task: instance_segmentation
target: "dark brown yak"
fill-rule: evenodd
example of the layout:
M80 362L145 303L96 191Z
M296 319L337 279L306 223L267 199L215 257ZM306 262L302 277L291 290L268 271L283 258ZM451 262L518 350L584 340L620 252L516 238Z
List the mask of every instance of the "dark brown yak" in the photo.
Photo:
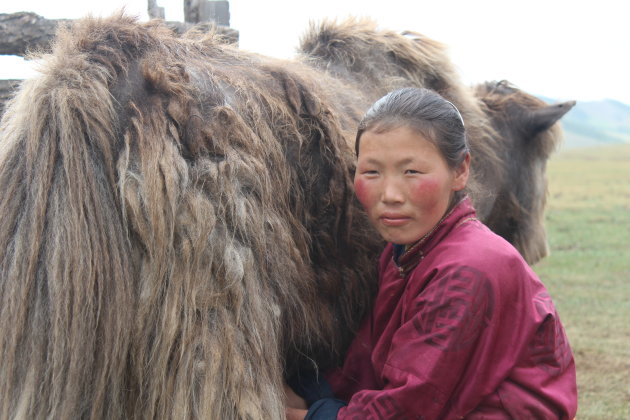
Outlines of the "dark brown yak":
M368 85L373 96L379 97L394 88L412 85L426 87L436 91L457 105L464 118L473 156L472 171L474 179L471 191L479 217L495 231L513 244L531 265L537 262L548 253L543 220L547 189L546 176L546 162L561 140L561 127L554 124L575 105L574 101L549 106L543 101L504 82L491 82L475 87L472 91L462 85L447 56L442 45L415 32L406 32L401 35L391 31L378 31L374 22L363 20L349 20L341 24L330 21L315 26L303 37L300 49L302 61L342 80L364 94Z
M511 85L506 81L483 83L475 87L475 95L481 100L483 109L497 132L501 143L498 151L499 157L505 164L505 173L500 188L495 192L496 200L490 213L486 216L485 221L497 233L512 243L530 263L535 263L547 255L548 251L545 231L543 224L547 190L546 167L547 160L562 140L562 132L560 126L555 123L575 105L575 101L559 103L550 106L540 99L526 93Z
M501 164L483 164L499 142L472 92L461 86L440 46L429 40L415 40L387 32L385 37L366 24L351 22L337 26L343 31L353 28L375 38L374 55L380 55L389 43L397 48L373 71L340 66L341 73L321 71L323 56L302 57L307 63L282 61L243 52L210 36L203 39L178 39L159 23L140 24L122 15L107 19L86 19L58 35L52 54L42 57L41 74L25 83L6 109L0 132L0 419L128 419L153 418L283 419L282 377L298 363L325 366L337 360L369 304L374 290L374 259L380 245L354 199L351 180L354 164L352 145L356 123L370 102L395 86L422 85L438 89L461 107L477 152L476 172L482 185ZM360 77L376 79L372 89L364 89Z

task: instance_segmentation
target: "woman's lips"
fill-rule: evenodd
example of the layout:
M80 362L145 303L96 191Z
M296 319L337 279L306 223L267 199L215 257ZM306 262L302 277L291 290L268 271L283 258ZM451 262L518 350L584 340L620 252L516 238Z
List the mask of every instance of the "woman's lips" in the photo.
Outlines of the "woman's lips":
M385 224L383 225L394 227L401 226L407 223L410 219L410 218L402 215L390 214L383 214L380 218L381 223Z

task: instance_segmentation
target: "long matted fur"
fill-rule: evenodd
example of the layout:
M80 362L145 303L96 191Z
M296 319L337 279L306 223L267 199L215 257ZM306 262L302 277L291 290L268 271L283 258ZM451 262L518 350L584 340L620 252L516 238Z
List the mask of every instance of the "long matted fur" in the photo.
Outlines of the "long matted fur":
M298 364L329 365L337 360L369 305L375 288L375 257L381 245L353 196L351 179L354 168L352 145L356 123L369 103L386 91L403 83L440 87L461 107L472 132L492 132L472 94L461 87L439 47L426 53L438 57L429 79L402 74L369 89L306 60L282 61L251 54L223 44L215 38L181 39L158 23L139 24L126 16L84 20L58 34L52 53L41 58L40 75L25 82L3 115L0 139L0 419L189 419L283 419L282 378Z

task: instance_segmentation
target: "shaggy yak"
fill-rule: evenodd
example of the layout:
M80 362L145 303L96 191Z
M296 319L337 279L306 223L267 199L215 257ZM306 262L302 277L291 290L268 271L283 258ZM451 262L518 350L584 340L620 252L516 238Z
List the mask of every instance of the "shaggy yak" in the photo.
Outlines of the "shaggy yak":
M0 133L0 419L153 419L157 418L280 419L284 417L283 377L302 365L325 367L338 361L375 291L374 262L381 245L353 196L354 138L357 121L371 102L393 88L409 85L432 87L460 107L471 137L476 181L486 194L474 196L481 214L525 252L531 261L543 255L538 241L528 244L528 231L537 230L544 198L543 184L522 185L543 176L544 163L553 144L546 131L563 113L545 113L544 123L531 117L531 110L546 109L521 93L503 85L473 91L462 86L440 45L425 38L377 31L373 24L355 21L312 28L304 40L298 60L282 61L241 51L210 35L178 38L159 22L141 24L123 15L105 19L86 19L59 33L51 53L42 57L39 76L25 82L6 108Z
M562 138L561 127L555 123L575 105L575 101L571 101L550 105L535 97L515 88L506 81L484 83L475 87L474 93L480 99L482 108L496 131L502 144L497 150L500 160L506 163L502 176L504 180L495 191L496 200L484 220L495 232L510 241L521 253L527 261L533 264L547 255L548 249L543 222L547 188L546 171L546 162Z

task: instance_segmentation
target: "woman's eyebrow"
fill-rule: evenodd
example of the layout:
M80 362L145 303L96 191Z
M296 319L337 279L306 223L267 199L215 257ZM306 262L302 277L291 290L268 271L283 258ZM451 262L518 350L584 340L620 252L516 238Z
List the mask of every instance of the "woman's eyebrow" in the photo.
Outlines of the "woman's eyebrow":
M399 161L395 162L395 166L398 167L404 167L411 164L414 165L423 165L423 160L416 157L410 157L402 159Z
M368 159L364 159L363 162L369 164L377 165L381 164L381 161L375 158L366 158Z
M410 158L406 158L397 162L397 164L403 166L401 165L406 165L414 162L416 160L412 157L408 157Z
M397 166L402 166L407 165L411 163L418 162L416 161L418 160L413 157L410 157L402 159L393 163ZM383 161L377 158L367 158L362 161L366 164L378 165L382 165Z

